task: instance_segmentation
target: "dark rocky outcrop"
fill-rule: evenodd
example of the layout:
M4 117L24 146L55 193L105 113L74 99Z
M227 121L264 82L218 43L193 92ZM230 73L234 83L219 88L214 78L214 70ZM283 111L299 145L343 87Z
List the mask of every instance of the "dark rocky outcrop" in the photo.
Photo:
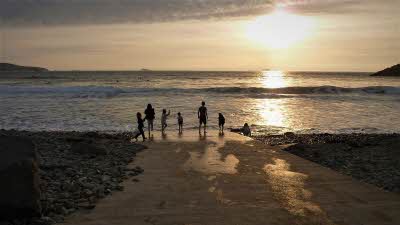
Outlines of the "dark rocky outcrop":
M131 142L132 133L107 134L96 132L34 132L10 130L0 130L0 137L20 137L20 141L28 139L34 143L39 167L40 187L41 217L9 219L0 218L0 224L19 225L38 225L62 223L65 217L77 211L86 211L95 207L98 200L117 191L121 191L125 188L120 182L131 178L133 183L139 180L133 177L143 172L142 168L130 164L138 152L146 147ZM1 144L0 151L11 154L18 144L14 140L6 150ZM0 199L6 193L4 189L0 189ZM0 155L1 162L9 162L9 160L2 160L7 156ZM15 174L15 168L11 168L9 174ZM4 178L0 176L1 184L5 183Z
M0 219L27 218L35 216L40 216L41 210L39 177L36 153L34 144L29 140L21 137L5 136L0 136L0 178L1 182L0 189Z
M395 65L389 68L387 68L383 70L373 74L370 76L395 76L400 77L400 64L396 64L398 65Z
M47 69L39 67L33 67L23 66L7 63L0 63L0 72L44 72L48 71Z

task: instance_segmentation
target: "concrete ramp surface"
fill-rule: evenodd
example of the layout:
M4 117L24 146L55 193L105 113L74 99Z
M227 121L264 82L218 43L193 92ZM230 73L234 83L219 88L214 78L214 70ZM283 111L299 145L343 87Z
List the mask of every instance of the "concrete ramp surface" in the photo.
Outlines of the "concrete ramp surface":
M316 164L280 150L280 146L271 147L237 134L226 132L223 137L213 130L206 135L195 132L186 132L181 136L171 133L161 137L155 135L150 141L145 143L149 148L138 155L134 163L144 169L144 173L138 177L139 182L128 180L124 183L125 190L100 201L95 209L87 213L75 214L66 220L66 224L77 225L250 225L278 224L283 225L294 225L298 224L311 225L337 224L366 225L400 225L400 195L383 191L375 187L358 181Z

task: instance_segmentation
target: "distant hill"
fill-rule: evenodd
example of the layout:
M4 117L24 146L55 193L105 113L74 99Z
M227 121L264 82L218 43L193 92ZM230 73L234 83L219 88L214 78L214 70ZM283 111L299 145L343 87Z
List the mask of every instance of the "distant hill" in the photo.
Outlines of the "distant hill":
M373 74L370 76L396 76L400 77L400 64L396 64L398 65L395 65L389 68L387 68L383 70Z
M0 63L0 72L36 72L43 72L48 71L48 69L39 67L31 67L23 66L7 63Z

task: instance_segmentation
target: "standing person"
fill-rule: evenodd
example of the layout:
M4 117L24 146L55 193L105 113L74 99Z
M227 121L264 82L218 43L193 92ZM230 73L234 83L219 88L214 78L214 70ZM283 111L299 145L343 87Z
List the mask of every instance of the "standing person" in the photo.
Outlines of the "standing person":
M198 110L199 126L199 134L201 131L201 125L204 124L204 133L206 133L206 127L208 116L207 112L207 108L205 107L205 103L206 102L202 101L202 105Z
M144 132L143 127L144 129L144 123L145 119L142 119L142 116L140 112L138 112L137 115L137 119L139 134L138 132L134 138L136 139L136 142L138 138L141 134L144 142L146 138Z
M222 113L219 113L218 121L219 127L219 129L222 134L224 133L224 129L225 119Z
M148 124L148 131L150 137L150 130L153 131L153 124L155 117L155 111L151 104L148 104L146 109L144 113L145 113L145 117L144 120L147 120Z
M179 133L182 133L183 131L183 118L180 112L179 111L177 115L178 125Z
M162 113L161 120L162 133L164 134L165 129L167 126L167 119L170 114L170 110L169 110L167 115L166 110L167 109L163 109Z

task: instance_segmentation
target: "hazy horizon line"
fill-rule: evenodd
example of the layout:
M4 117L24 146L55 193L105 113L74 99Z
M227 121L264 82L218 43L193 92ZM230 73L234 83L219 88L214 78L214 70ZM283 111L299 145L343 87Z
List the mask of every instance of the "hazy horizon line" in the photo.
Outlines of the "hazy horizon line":
M331 72L354 73L373 73L379 71L372 71L350 70L312 70L280 69L276 68L268 69L211 69L213 68L207 69L153 69L143 68L137 69L139 68L125 69L52 69L45 66L37 65L28 65L20 64L9 62L0 62L0 63L11 64L27 67L35 67L47 69L45 72L253 72L272 71L295 72ZM390 67L391 66L386 66L385 68L381 68L380 70ZM0 71L1 72L14 72L12 71ZM19 71L14 71L17 72Z

